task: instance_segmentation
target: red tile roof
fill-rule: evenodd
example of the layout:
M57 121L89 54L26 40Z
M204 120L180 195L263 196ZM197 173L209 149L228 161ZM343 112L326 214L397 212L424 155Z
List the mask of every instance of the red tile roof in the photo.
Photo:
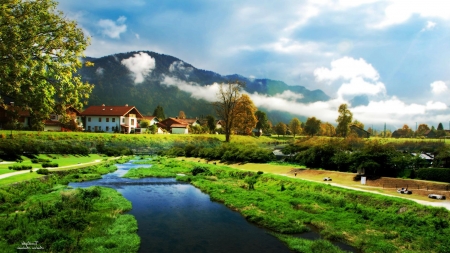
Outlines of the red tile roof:
M142 118L142 114L133 106L91 106L81 113L81 115L86 116L123 116L130 112L134 109L137 118Z

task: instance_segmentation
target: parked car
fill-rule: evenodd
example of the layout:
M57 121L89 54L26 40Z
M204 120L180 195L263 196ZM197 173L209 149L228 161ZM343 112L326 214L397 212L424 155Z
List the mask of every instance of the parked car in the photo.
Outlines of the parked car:
M402 189L397 189L397 192L403 194L412 194L412 191L411 191L406 188L400 188Z
M324 179L323 177L323 181L331 181L333 180L329 177L325 177Z
M447 198L443 195L435 194L429 194L428 197L434 199L444 200Z

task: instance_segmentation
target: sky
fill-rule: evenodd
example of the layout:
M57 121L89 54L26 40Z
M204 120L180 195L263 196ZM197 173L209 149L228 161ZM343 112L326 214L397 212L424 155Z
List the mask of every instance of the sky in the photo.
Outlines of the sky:
M286 0L275 1L263 0L218 1L210 0L176 1L130 0L126 1L110 0L60 0L58 7L68 19L75 20L91 40L91 44L85 52L86 56L97 57L133 51L151 51L174 56L197 68L214 71L222 75L237 74L251 78L266 78L283 81L290 85L301 85L311 90L320 89L331 97L330 101L305 104L297 103L294 95L286 93L271 97L259 94L249 94L257 107L286 111L298 115L317 118L325 122L336 123L337 109L341 103L347 103L355 118L366 125L381 129L385 122L390 130L394 130L406 124L414 130L418 124L424 123L436 127L441 121L447 130L450 126L450 1L446 0ZM138 54L122 63L136 73L134 79L137 84L150 73L155 63L145 55ZM212 84L208 87L200 87L194 83L183 82L169 76L164 79L165 85L177 85L194 96L210 100L218 84ZM352 106L349 100L358 95L368 96L370 103L364 106ZM183 61L172 67L183 67Z

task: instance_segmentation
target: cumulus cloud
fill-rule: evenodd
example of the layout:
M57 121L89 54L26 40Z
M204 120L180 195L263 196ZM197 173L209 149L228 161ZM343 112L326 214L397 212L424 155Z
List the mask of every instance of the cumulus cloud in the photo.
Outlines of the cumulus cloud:
M445 110L447 109L447 105L441 102L437 102L429 101L426 104L426 110Z
M441 94L442 93L447 91L448 89L447 85L442 81L436 81L430 84L431 89L432 87L432 92L437 95Z
M373 66L361 58L357 60L351 57L344 57L337 60L331 61L331 69L323 67L314 69L314 75L317 81L334 81L340 79L345 79L349 80L358 77L376 81L379 77L378 73Z
M111 38L118 39L120 38L120 34L125 32L127 30L127 26L123 23L126 21L126 17L122 16L121 16L116 20L118 21L114 21L109 19L102 19L98 22L98 26L102 29L101 32L102 34Z
M375 84L369 83L371 82L366 82L363 78L359 77L354 77L356 78L351 79L349 83L345 83L341 85L337 92L337 93L339 97L343 97L345 95L376 95L380 93L384 94L386 93L386 89L384 84L380 82L376 82Z
M382 20L373 26L375 28L383 28L394 25L400 24L406 22L412 15L417 14L422 17L426 18L433 17L439 18L447 20L450 19L450 13L448 10L448 2L440 0L416 1L392 0L389 4L384 11L384 16Z
M280 93L274 95L274 97L276 97L288 100L295 100L304 98L303 94L296 93L289 90L285 90L284 92L280 94Z
M124 59L120 62L129 69L132 73L134 77L134 80L135 84L143 82L145 77L151 73L151 72L155 67L155 59L146 53L142 52L141 52L129 58L125 59Z

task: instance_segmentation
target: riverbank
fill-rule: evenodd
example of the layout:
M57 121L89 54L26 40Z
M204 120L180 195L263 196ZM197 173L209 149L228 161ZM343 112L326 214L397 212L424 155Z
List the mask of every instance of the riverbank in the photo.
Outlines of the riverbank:
M336 187L327 184L311 182L283 176L263 174L247 171L238 170L218 165L161 158L154 161L152 168L132 170L126 176L136 177L157 176L174 176L181 173L187 176L177 176L178 180L188 181L209 195L212 199L223 203L230 208L239 212L248 220L273 231L293 249L300 239L295 235L313 228L319 231L321 238L329 240L343 241L364 252L440 252L444 249L450 248L449 212L444 209L423 206L408 200L383 196ZM334 252L330 249L323 252Z
M134 216L122 214L131 209L131 203L115 190L102 187L92 187L85 189L73 189L67 188L67 184L72 181L80 181L100 178L102 174L109 173L117 169L111 164L107 163L102 165L95 165L80 169L65 170L55 171L41 179L33 179L28 181L0 187L0 252L15 252L20 248L29 246L38 248L47 252L136 252L139 248L140 240L136 233L137 229L137 223ZM31 242L37 245L23 245L23 242Z

